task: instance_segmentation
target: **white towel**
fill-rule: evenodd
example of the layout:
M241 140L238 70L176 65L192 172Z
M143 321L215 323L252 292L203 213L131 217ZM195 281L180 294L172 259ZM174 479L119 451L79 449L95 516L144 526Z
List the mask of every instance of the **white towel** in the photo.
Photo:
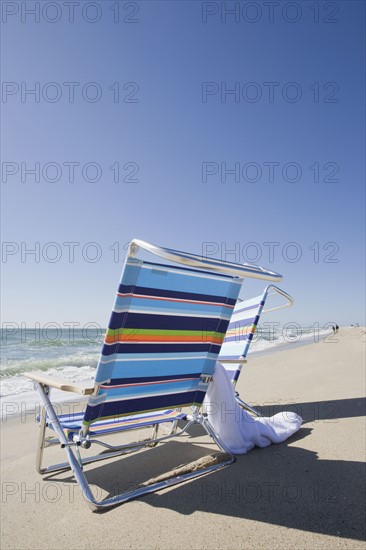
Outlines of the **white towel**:
M236 402L234 387L223 366L217 361L212 381L209 385L204 402L208 415L208 419L214 431L220 438L229 451L235 454L244 454L255 446L262 447L268 446L272 443L281 443L301 428L302 417L295 413L286 411L268 418L262 417L253 417Z

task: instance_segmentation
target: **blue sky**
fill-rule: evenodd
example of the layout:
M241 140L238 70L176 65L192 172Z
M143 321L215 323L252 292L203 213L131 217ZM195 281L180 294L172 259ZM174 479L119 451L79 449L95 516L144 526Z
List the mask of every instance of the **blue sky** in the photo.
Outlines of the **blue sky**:
M2 222L3 322L34 324L54 322L97 323L106 327L119 278L125 244L134 237L196 253L209 250L227 261L255 261L284 275L282 287L295 297L295 307L271 318L285 323L290 321L305 325L364 323L364 239L365 139L364 84L365 6L363 2L204 2L194 1L82 2L74 5L74 22L65 2L2 2ZM249 297L263 289L263 283L247 279L241 297Z

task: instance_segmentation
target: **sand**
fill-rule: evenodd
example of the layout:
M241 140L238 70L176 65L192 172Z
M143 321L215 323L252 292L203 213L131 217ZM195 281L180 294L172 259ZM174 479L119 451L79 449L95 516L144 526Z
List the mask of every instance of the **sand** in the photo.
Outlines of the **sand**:
M1 549L18 549L174 548L271 549L306 549L365 548L365 328L340 329L336 342L329 340L250 359L241 376L238 386L241 397L253 405L261 405L262 414L269 416L282 410L293 410L305 419L302 429L285 443L251 451L239 457L233 465L198 479L149 495L98 514L90 511L69 471L42 478L34 469L35 449L38 430L33 414L7 420L2 423L1 522ZM90 465L85 470L99 497L114 494L129 485L163 473L176 465L191 461L217 449L199 430L186 437L138 454ZM46 451L45 457L55 461L64 461L64 451L57 447Z

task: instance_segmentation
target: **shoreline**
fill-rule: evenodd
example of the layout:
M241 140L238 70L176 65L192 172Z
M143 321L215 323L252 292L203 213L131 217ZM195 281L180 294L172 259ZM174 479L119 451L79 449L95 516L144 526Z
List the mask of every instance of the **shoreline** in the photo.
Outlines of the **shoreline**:
M249 351L248 356L249 361L251 357L255 357L267 355L284 351L290 351L294 349L313 344L315 345L325 341L332 333L325 333L320 335L318 341L314 341L314 336L311 334L306 334L301 336L299 340L295 342L289 341L275 345L262 350L254 351L253 352Z
M23 416L32 415L37 416L40 412L42 406L38 392L34 390L31 392L24 392L17 394L0 397L1 406L0 409L0 421L5 422ZM268 357L277 353L288 352L304 346L320 344L322 340L315 342L312 341L312 335L307 335L296 342L288 342L278 345L274 345L268 349L249 352L248 359L249 364L255 357ZM57 403L60 409L69 411L72 405L74 410L77 410L78 403L80 407L86 403L87 398L75 393L68 393L58 390L52 389L52 397L55 403Z
M24 392L17 394L0 397L1 404L0 413L0 421L4 421L4 414L6 415L5 420L6 421L28 415L35 415L40 414L41 404L38 392L34 390L31 392ZM247 359L249 365L255 358L268 357L281 353L290 352L303 347L311 345L319 345L325 343L333 345L338 343L337 335L334 336L330 333L321 333L319 336L318 342L313 342L314 335L310 334L302 335L298 341L294 342L288 341L277 345L275 344L266 349L255 351L249 351ZM72 394L53 389L52 394L53 399L62 410L70 410L71 404L75 402L75 406L86 404L87 398L80 396L76 393ZM354 330L365 330L364 327L348 327L345 329L339 329L343 331Z

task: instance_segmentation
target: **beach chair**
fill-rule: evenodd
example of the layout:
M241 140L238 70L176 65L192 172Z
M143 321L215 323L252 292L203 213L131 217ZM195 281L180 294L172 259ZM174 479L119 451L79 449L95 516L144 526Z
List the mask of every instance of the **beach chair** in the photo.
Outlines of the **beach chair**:
M235 387L239 378L243 364L247 363L247 357L253 338L255 332L262 314L277 311L284 308L292 306L294 302L293 298L283 290L270 283L265 289L263 294L244 301L238 300L233 312L218 359L219 362L224 366ZM236 391L236 398L238 402L243 408L257 416L262 416L259 412L241 399L239 393ZM276 296L281 298L282 303L264 309L267 299L271 299Z
M39 373L28 373L39 391L43 406L39 420L40 430L36 462L38 471L43 474L71 468L89 506L96 511L207 473L232 463L234 459L214 432L200 409L244 278L251 277L269 280L281 280L281 275L257 266L234 264L155 246L140 240L133 240L130 245L93 384L89 387L82 387ZM89 463L143 449L186 433L193 424L199 424L216 443L222 454L206 467L146 485L142 485L118 495L99 500L94 496L82 467ZM58 415L50 399L51 387L88 396L85 412ZM153 426L153 434L148 440L112 445L102 440L103 436L144 428ZM68 462L46 467L41 466L44 450L51 445L60 445L66 452ZM170 422L175 426L179 420L184 420L182 429L158 437L157 426ZM135 257L142 252L149 252L169 261L169 264L158 263ZM93 456L84 456L92 444L102 446L104 452ZM55 437L45 439L46 428L53 430Z

